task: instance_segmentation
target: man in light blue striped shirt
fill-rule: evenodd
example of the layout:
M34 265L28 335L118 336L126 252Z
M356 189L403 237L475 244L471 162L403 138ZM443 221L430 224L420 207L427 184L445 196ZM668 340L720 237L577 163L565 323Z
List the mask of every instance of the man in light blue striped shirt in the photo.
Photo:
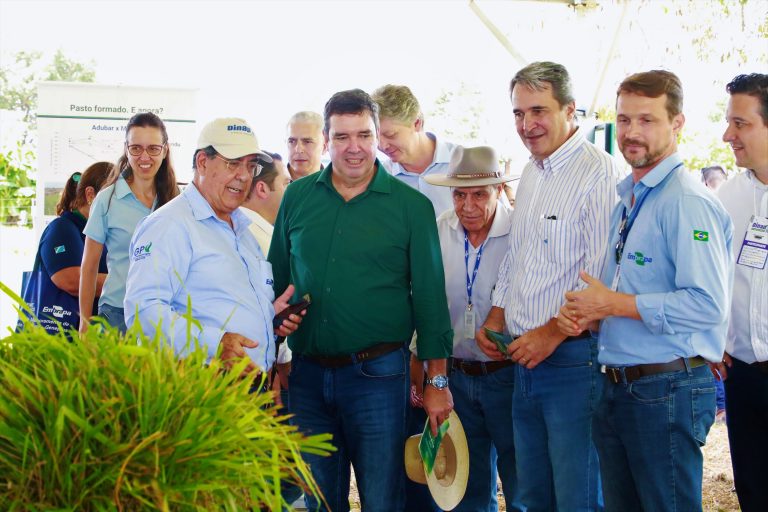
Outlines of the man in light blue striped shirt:
M506 326L515 339L503 356L480 330L477 335L478 345L492 358L510 357L517 362L513 408L517 469L522 502L530 511L558 510L581 511L602 509L602 502L597 455L591 439L591 418L600 393L596 340L587 333L568 337L559 332L555 316L563 303L565 292L579 287L579 271L585 269L600 274L604 264L610 213L617 200L615 189L620 173L618 165L610 156L587 141L575 122L575 103L567 70L561 65L549 62L536 62L520 70L512 80L510 90L518 134L531 153L531 159L523 171L512 221L509 249L501 265L491 310L483 326L500 332Z

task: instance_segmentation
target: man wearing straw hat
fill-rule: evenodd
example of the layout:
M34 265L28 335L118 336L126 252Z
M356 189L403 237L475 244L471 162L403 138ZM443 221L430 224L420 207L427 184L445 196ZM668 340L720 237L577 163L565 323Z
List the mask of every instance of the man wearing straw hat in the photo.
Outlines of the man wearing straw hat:
M513 401L514 433L518 480L522 503L531 510L599 510L602 506L597 455L592 439L591 416L596 407L602 380L598 378L597 342L588 332L569 338L559 332L555 316L564 302L564 293L579 286L579 270L600 272L604 264L610 214L617 199L615 188L619 171L617 163L607 154L586 140L575 119L575 103L567 70L561 65L550 62L535 62L518 71L510 83L510 91L518 134L532 155L522 174L510 236L509 250L500 268L491 310L483 326L501 332L505 326L516 339L507 348L507 354L500 353L481 328L477 334L477 341L485 353L500 361L506 354L518 363Z
M497 507L496 490L497 470L502 482L508 510L522 510L519 502L512 431L512 396L514 388L514 362L509 359L495 361L481 351L474 340L476 328L488 314L499 267L507 251L512 211L503 200L503 183L514 179L500 173L497 153L490 147L459 148L454 151L446 175L432 175L424 178L431 184L450 188L454 208L444 212L437 218L438 230L446 279L446 293L454 334L450 387L455 409L462 421L469 448L469 477L466 493L454 511L492 510Z

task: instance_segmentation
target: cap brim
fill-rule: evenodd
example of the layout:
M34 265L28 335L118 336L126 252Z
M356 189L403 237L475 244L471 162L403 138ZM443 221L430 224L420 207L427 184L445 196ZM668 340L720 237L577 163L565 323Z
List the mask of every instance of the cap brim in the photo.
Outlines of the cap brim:
M214 144L213 147L219 154L228 159L235 160L251 154L257 155L259 159L267 163L272 163L273 159L270 155L260 150L257 146L250 144Z
M510 176L479 178L461 178L444 175L435 174L433 175L425 176L424 180L433 185L439 186L456 187L477 187L489 185L494 185L516 180L521 178L518 176Z

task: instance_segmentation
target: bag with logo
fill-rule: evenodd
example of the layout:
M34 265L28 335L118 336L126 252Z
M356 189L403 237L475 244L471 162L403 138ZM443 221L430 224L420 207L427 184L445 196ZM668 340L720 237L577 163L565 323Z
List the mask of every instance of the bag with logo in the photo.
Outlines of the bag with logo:
M72 329L78 330L79 324L79 303L78 298L58 288L44 272L41 268L41 260L40 249L38 249L33 268L26 280L26 286L22 286L22 297L34 313L35 317L30 317L25 310L20 313L26 317L43 326L49 334L57 334L59 330L59 323L64 331ZM23 328L23 321L20 319L17 325L17 333Z

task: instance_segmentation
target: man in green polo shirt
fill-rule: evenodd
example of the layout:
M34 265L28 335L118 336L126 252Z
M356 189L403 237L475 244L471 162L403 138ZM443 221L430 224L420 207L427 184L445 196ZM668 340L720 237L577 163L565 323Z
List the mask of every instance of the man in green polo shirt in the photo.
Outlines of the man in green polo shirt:
M348 511L350 461L354 469L364 511L395 511L404 508L404 473L403 450L406 433L406 414L410 387L407 343L416 329L419 357L428 361L429 383L424 392L424 403L433 431L446 419L453 406L446 375L446 359L451 353L453 337L444 289L444 276L433 206L425 196L388 174L375 158L378 139L378 107L364 91L357 89L336 93L325 105L323 130L332 162L327 168L292 184L287 190L279 211L268 259L272 264L276 290L294 282L297 298L309 293L312 300L301 329L288 338L294 361L289 383L290 408L301 431L312 433L331 433L338 451L328 457L305 454L327 503L321 505L335 511ZM309 499L310 510L318 506Z

